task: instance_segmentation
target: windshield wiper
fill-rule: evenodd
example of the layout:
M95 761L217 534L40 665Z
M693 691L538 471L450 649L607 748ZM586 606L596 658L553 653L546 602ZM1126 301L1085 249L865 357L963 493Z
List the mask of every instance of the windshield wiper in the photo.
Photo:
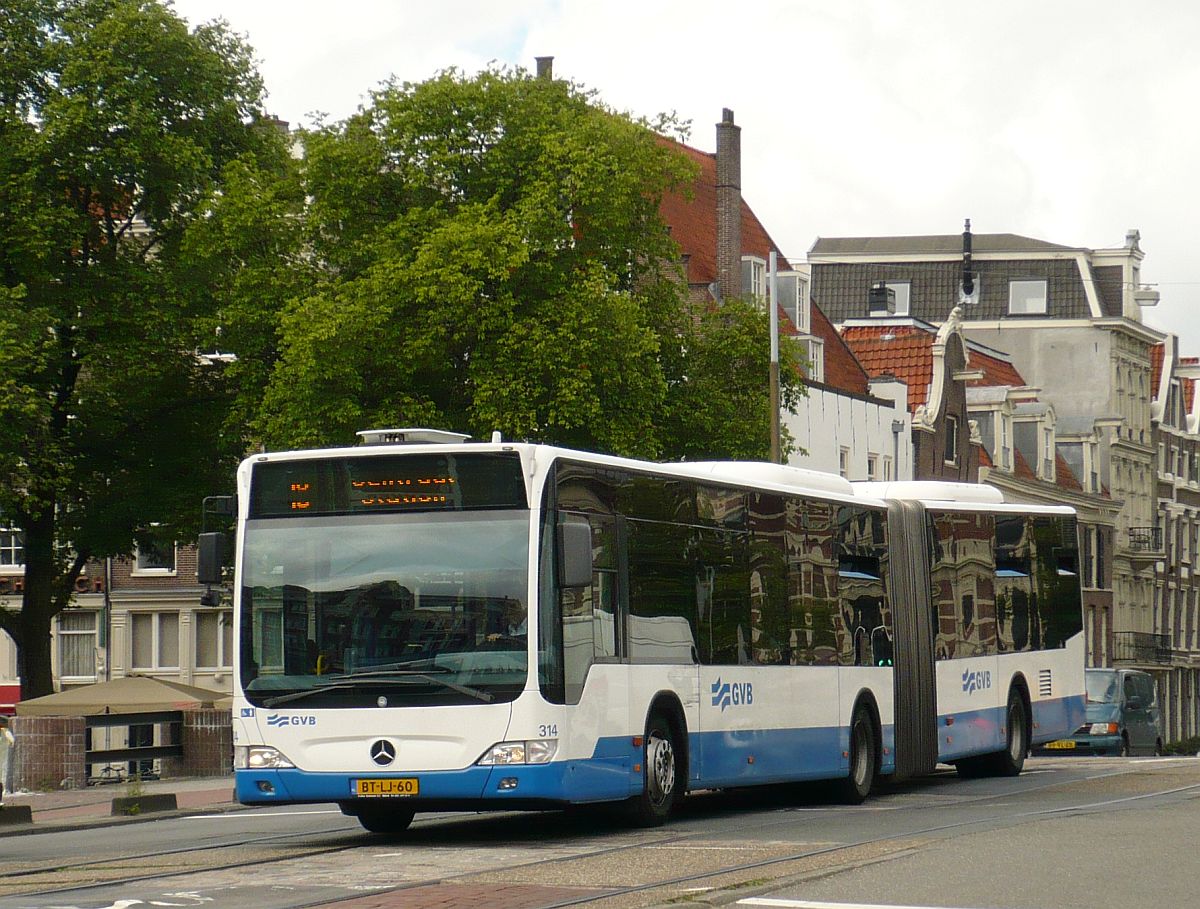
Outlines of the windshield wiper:
M439 685L485 703L491 703L495 696L488 692L462 685L421 672L397 670L376 670L329 677L334 684L323 685L270 698L263 701L263 706L272 707L316 695L339 690L350 690L366 685L404 686L420 680Z
M402 677L393 681L401 684L407 680L419 680L434 683L489 704L495 696L488 692L431 675L426 671L399 669L376 668L371 670L367 670L336 676L330 676L330 680L347 681L363 680L388 681L387 677ZM434 668L433 672L450 672L451 670L444 668Z

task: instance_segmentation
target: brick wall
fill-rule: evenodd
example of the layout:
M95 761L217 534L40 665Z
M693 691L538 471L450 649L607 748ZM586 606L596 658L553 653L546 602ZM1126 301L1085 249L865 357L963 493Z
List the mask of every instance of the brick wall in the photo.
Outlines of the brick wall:
M81 717L35 717L17 716L11 719L11 728L17 744L11 756L13 788L37 791L65 788L81 788L86 785L85 770L85 720Z
M181 733L183 750L183 758L169 758L162 761L162 777L195 777L226 776L232 772L233 745L230 710L206 708L184 711Z

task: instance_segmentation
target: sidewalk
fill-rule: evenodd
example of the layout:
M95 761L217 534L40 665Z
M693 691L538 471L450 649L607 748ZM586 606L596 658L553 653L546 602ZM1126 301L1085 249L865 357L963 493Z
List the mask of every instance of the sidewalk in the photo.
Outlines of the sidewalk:
M102 784L79 789L43 792L18 791L4 794L4 808L0 808L0 814L12 807L24 815L23 806L27 806L32 820L7 823L0 817L0 836L135 822L191 813L215 813L242 808L233 797L233 775L225 777L187 778L142 781L136 790L128 783ZM175 810L140 810L134 814L113 814L113 799L125 799L133 795L146 800L145 809L153 809L155 801L162 802L163 795L175 797Z

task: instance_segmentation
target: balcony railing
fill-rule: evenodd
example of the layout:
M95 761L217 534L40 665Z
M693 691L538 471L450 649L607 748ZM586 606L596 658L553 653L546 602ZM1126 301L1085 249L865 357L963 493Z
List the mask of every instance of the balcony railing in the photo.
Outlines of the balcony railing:
M1171 649L1168 635L1136 632L1114 632L1114 660L1138 663L1170 663Z
M1150 526L1146 527L1129 527L1129 545L1131 550L1142 552L1154 552L1161 551L1162 545L1162 528L1158 526Z

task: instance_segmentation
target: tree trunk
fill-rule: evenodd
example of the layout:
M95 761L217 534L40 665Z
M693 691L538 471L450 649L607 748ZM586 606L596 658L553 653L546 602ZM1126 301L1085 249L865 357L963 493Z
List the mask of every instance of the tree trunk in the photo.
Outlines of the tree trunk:
M15 639L22 700L54 693L51 653L51 622L56 612L55 581L58 573L54 557L54 521L52 509L47 509L24 525L25 581L21 612L18 618L18 634Z

